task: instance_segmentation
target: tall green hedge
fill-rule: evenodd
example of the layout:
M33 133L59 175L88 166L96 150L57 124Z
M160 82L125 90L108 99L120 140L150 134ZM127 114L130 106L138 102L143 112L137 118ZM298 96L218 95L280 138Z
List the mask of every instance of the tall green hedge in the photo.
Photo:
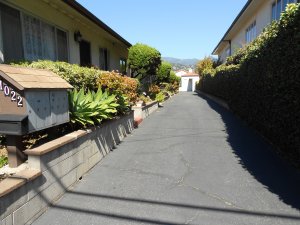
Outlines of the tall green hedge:
M205 92L215 95L227 100L232 110L261 132L266 137L279 147L283 153L300 163L300 4L291 4L283 14L278 22L274 22L264 30L264 31L257 39L228 59L226 64L219 67L212 73L205 73L201 82L201 89Z

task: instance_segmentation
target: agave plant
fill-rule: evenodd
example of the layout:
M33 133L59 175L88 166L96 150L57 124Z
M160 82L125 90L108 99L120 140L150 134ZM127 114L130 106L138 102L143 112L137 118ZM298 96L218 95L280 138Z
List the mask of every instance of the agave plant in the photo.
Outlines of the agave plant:
M115 95L109 95L108 91L103 92L99 88L97 92L89 91L85 94L83 88L79 91L75 90L69 92L69 102L70 118L72 123L79 123L85 127L88 125L94 125L95 123L99 123L104 119L111 119L117 112L117 107L120 105L115 102L117 101Z

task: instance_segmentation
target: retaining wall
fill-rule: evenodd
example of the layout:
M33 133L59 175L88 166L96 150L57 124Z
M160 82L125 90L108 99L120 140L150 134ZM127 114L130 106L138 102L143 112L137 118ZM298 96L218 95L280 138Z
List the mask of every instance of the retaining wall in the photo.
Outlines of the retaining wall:
M1 224L12 224L16 225L30 223L46 210L50 204L60 198L69 187L75 183L88 171L93 167L107 154L128 134L133 130L133 121L134 123L133 111L130 114L116 120L112 120L90 130L80 130L64 136L34 149L24 151L28 156L28 164L29 170L18 173L11 177L7 178L0 183L0 218Z
M143 120L156 110L158 109L158 102L156 101L149 103L143 106L134 106L133 105L132 110L134 110L134 120L136 124L136 125L140 124Z

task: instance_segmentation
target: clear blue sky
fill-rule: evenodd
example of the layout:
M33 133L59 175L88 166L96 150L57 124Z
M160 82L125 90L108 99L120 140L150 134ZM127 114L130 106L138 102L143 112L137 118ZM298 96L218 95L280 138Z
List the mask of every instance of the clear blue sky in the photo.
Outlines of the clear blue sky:
M81 4L96 16L132 44L138 43L143 43L154 47L161 52L162 56L166 56L180 58L196 58L200 59L211 54L211 53L231 24L247 1L248 0L152 0L77 0Z

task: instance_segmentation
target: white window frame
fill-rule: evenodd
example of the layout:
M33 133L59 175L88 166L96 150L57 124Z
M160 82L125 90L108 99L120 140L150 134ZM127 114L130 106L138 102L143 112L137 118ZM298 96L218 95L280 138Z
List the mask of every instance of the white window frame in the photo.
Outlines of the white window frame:
M24 56L25 60L27 60L25 56L26 56L26 43L25 39L24 22L24 15L27 15L36 19L39 20L40 27L42 23L44 23L53 27L54 29L54 33L55 41L54 39L55 45L55 60L58 60L58 52L57 33L57 29L58 29L66 33L67 45L67 61L70 62L70 52L69 39L69 35L68 31L52 23L45 20L44 19L32 14L33 13L24 12L18 9L16 9L20 11L21 22L22 38L23 48ZM42 44L43 46L43 43Z
M278 20L279 20L280 16L281 15L277 15L278 11L277 10L278 0L276 0L272 2L271 7L271 21ZM284 5L282 4L284 4L284 0L281 0L280 10L280 14L284 11L285 11ZM298 2L299 4L300 1L298 0L287 0L287 4L296 3ZM275 6L275 14L273 19L273 17L273 6Z
M25 14L35 18L42 22L54 27L55 31L56 58L57 61L58 57L58 51L57 38L57 34L56 30L58 29L66 33L67 45L67 62L70 62L70 48L69 31L65 29L34 14L33 14L30 12L21 8L16 5L6 2L1 4L6 4L7 6L19 11L20 13L21 31L22 31L20 35L22 36L22 49L24 54L24 58L26 61L25 54L25 41L24 37L25 37L24 31L24 27L23 14ZM3 56L3 46L2 31L1 14L0 17L0 63L4 63L2 62L1 61L1 55L3 60L4 62L5 56Z
M245 34L245 40L246 44L247 44L253 41L257 36L257 27L256 20L250 24L247 28Z
M120 73L123 73L121 74L126 75L127 73L127 62L126 58L122 57L120 57ZM125 71L121 71L123 66L124 66L124 70ZM124 61L124 65L123 64Z

